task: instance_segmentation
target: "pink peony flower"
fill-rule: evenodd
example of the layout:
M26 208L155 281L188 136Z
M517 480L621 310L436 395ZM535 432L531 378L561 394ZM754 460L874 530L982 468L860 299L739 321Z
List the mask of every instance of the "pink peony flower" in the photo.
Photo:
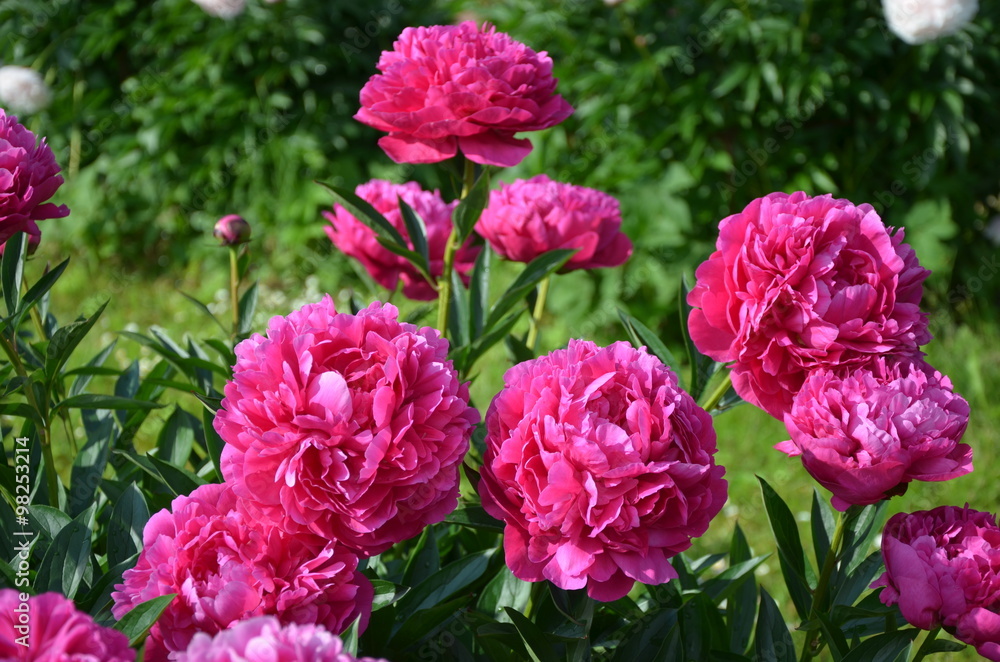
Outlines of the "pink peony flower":
M251 235L251 227L247 221L240 216L235 214L229 214L219 219L216 223L213 230L213 235L219 240L221 245L226 246L233 246L249 242Z
M410 27L403 30L391 51L383 52L377 66L381 73L372 77L360 92L361 108L354 118L389 135L379 140L379 146L397 163L432 163L454 157L460 149L466 158L483 165L516 166L533 149L529 140L513 137L518 132L542 130L557 125L574 112L571 106L555 92L557 80L552 76L552 62L545 52L538 53L485 23L480 30L471 20L455 26Z
M968 424L970 410L967 401L953 392L950 380L919 359L888 360L879 357L869 365L855 370L845 377L826 369L817 370L808 377L784 417L791 439L775 447L793 457L801 456L804 466L814 478L833 493L832 505L842 511L853 505L868 505L903 492L911 480L942 481L972 472L972 448L959 442Z
M991 660L1000 661L1000 532L994 515L964 507L942 506L932 510L898 514L890 518L883 532L882 550L886 571L871 587L885 586L879 597L885 605L898 604L904 618L915 627L929 630L941 626L958 639L976 647L979 654Z
M398 322L396 307L375 303L355 315L337 313L329 296L319 303L308 305L286 317L271 318L266 338L256 334L236 347L237 363L214 424L226 444L222 457L223 473L239 495L265 519L347 544L366 556L381 553L395 543L418 534L427 525L440 521L457 506L460 466L479 415L469 404L468 384L462 384L447 357L448 344L435 330Z
M393 253L378 243L376 233L340 206L335 204L333 213L322 212L332 225L324 228L332 242L344 253L358 260L378 283L389 290L395 290L398 281L402 279L404 296L416 300L434 300L438 295L434 287L405 259ZM444 255L448 237L452 231L452 213L458 202L444 203L438 191L423 191L417 183L411 182L401 185L382 180L373 180L357 187L356 194L369 203L379 212L406 238L407 233L398 202L400 197L423 219L426 228L431 277L439 278L443 272ZM466 282L481 248L467 244L456 251L454 267ZM408 248L413 248L412 241L408 241Z
M930 272L920 267L913 250L903 242L903 230L891 234L870 205L858 205L827 195L812 198L801 192L792 194L774 193L751 202L743 212L722 219L716 251L696 271L697 282L687 299L694 308L689 317L689 334L700 351L719 362L732 362L732 384L741 397L781 419L810 371L821 368L850 369L867 363L876 355L911 352L930 340L926 316L919 311L923 281Z
M619 266L628 259L632 251L632 242L620 230L622 220L618 201L610 195L593 189L555 182L543 174L528 180L518 180L491 192L489 202L476 228L498 254L509 260L526 263L546 252L557 249L579 249L561 271Z
M656 358L621 341L603 349L589 341L571 340L568 348L515 366L505 373L503 390L493 399L487 414L486 452L479 482L483 508L505 523L504 545L507 563L516 576L527 581L549 580L563 589L587 588L589 596L604 602L624 597L636 581L658 585L678 576L667 560L690 546L692 538L702 535L728 498L724 468L715 464L716 439L710 416L679 388L676 376Z
M135 567L123 573L123 584L115 585L113 615L119 619L141 602L172 593L179 594L151 629L146 645L146 662L164 662L170 653L185 650L196 632L216 633L250 617L273 614L283 623L321 624L332 632L342 632L359 616L361 630L366 626L374 595L370 582L357 569L358 557L337 544L305 534L293 535L242 510L232 489L223 483L201 486L189 495L175 498L170 509L154 514L143 531L143 550Z
M0 589L0 661L13 662L134 662L136 654L129 646L128 638L116 630L97 625L88 614L78 611L72 601L54 592L29 597L22 603L19 591L12 589Z
M60 169L51 150L43 139L37 142L34 134L18 123L17 118L6 114L0 108L0 244L4 243L17 232L27 232L31 238L41 236L36 221L65 217L70 213L65 205L58 206L46 202L64 181L58 174Z
M175 662L387 662L368 657L356 658L345 651L341 639L320 626L311 624L299 625L293 624L283 625L273 617L257 617L239 623L211 637L204 633L196 634L188 648L174 658Z

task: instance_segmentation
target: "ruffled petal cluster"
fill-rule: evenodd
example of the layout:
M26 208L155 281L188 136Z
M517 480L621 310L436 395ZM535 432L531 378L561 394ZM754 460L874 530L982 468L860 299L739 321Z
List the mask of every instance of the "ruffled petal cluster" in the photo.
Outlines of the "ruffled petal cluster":
M811 197L800 191L794 194L774 193L751 202L742 212L721 220L717 249L696 271L697 283L687 297L694 309L689 316L690 336L700 351L717 361L731 363L733 385L741 397L781 419L810 372L822 368L849 370L868 363L875 355L911 353L928 341L927 318L919 309L923 283L929 272L920 266L913 250L903 242L903 231L891 232L870 205L857 205L828 195Z
M16 117L6 114L0 108L0 243L4 243L17 232L25 232L36 245L40 234L37 221L65 217L70 213L65 205L57 205L47 202L63 182L63 178L58 175L60 169L51 150L44 140L36 141L35 135L19 123Z
M902 492L911 480L942 481L972 472L972 448L960 442L968 423L970 410L967 402L953 391L950 380L919 359L879 359L842 377L837 371L818 370L806 380L785 417L785 422L792 439L776 446L791 456L801 456L803 465L816 480L833 493L833 506L844 511L851 505L868 505Z
M632 242L621 231L622 220L619 203L614 197L597 190L553 181L544 174L525 180L518 180L511 184L502 184L499 189L491 191L489 202L475 228L499 255L509 260L526 263L546 252L558 249L577 249L577 253L567 262L562 271L620 266L629 258L632 252Z
M221 459L224 478L257 516L291 530L308 531L351 547L364 556L378 554L399 541L415 536L427 525L440 521L457 506L460 466L479 415L469 404L468 385L460 382L448 356L448 342L434 330L399 322L396 307L375 303L355 315L337 313L330 297L269 322L267 336L255 335L236 346L237 362L214 426L226 443Z
M484 165L511 166L518 164L533 149L529 140L514 137L516 133L549 128L565 120L574 110L555 90L557 81L552 75L552 60L543 52L536 52L490 26L467 21L459 25L404 28L392 50L383 52L377 66L381 73L373 76L360 92L361 109L354 118L389 135L379 139L379 145L396 163L430 163L452 158L460 151L470 160Z
M177 497L169 510L158 511L148 522L143 533L143 549L135 567L124 572L123 583L115 586L113 614L119 619L138 604L163 595L178 594L152 628L146 646L146 662L165 662L170 654L185 650L198 631L213 635L253 616L272 615L283 623L318 624L335 633L343 632L358 616L363 630L372 606L373 590L369 581L357 569L358 555L330 541L300 533L295 535L245 512L228 484L203 485L187 496Z
M882 550L886 571L872 586L885 586L879 597L885 605L898 604L902 615L911 625L929 630L940 626L957 638L975 647L979 654L990 660L1000 661L1000 532L994 515L965 507L943 506L932 510L898 514L890 518L883 532Z
M134 662L137 653L129 647L128 637L116 630L96 624L91 616L76 609L73 602L60 594L52 592L29 597L25 603L20 600L20 592L13 589L0 589L0 659L9 662Z
M333 212L322 212L331 225L324 228L335 246L347 255L358 260L378 284L393 291L402 281L404 297L416 300L432 300L438 297L437 291L408 260L390 251L378 243L376 232L339 205L335 205ZM380 213L406 238L407 233L398 202L400 198L420 216L426 228L429 258L430 275L436 279L442 275L447 240L452 230L452 213L458 202L445 203L437 190L425 192L415 181L400 185L377 179L357 187L356 195L369 203ZM455 253L454 270L467 281L481 247L467 244ZM413 249L412 241L408 241L408 248Z
M274 617L257 617L237 624L230 629L220 632L213 637L203 633L196 634L188 648L174 658L174 662L388 662L384 660L367 657L356 658L345 651L342 640L321 626L308 624L304 625L290 624L284 625Z
M517 577L529 581L549 580L563 589L587 588L590 597L607 602L624 596L637 580L647 584L661 584L677 576L668 559L690 547L692 538L702 535L728 498L724 468L715 464L716 439L710 416L679 388L676 376L656 358L621 341L603 349L589 341L576 340L565 349L515 366L505 374L503 390L493 399L487 414L486 449L479 488L485 510L505 523L504 545L507 563Z

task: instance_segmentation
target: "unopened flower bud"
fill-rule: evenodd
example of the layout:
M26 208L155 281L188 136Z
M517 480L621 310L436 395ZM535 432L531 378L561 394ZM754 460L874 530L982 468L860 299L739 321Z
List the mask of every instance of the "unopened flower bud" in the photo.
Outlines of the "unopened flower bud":
M221 218L215 225L213 234L220 242L224 246L233 246L248 242L251 235L251 227L241 216L234 214L230 214Z

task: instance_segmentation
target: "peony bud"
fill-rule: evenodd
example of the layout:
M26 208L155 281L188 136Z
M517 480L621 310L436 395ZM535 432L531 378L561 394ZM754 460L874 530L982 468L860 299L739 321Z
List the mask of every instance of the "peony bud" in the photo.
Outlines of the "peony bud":
M233 246L249 242L251 235L251 227L241 216L234 214L223 216L215 225L213 233L223 246Z

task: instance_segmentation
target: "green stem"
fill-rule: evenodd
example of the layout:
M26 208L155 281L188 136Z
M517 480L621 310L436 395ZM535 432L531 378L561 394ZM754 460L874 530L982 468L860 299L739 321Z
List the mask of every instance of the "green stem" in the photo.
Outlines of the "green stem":
M438 283L439 299L437 326L441 333L442 337L447 337L450 311L451 283L455 257L459 244L457 230L454 226L446 244L443 263L443 271ZM475 164L466 158L464 165L462 193L460 199L465 199L469 194L475 183Z
M29 404L38 415L43 424L37 429L45 461L45 470L51 507L59 508L58 489L58 477L50 444L49 428L50 424L48 417L39 405L34 393L33 382L29 377L17 353L15 348L4 334L0 332L0 346L12 364L18 376L24 379L24 391Z
M544 311L552 276L551 274L543 279L539 285L536 301L530 322L530 327L526 342L528 348L534 353L537 343L542 316Z
M938 627L928 632L912 661L913 662L920 662L925 657L930 654L930 648L936 637L942 628Z
M829 590L830 580L836 567L842 552L841 547L843 543L848 518L848 512L841 512L838 518L833 538L822 569L813 598L809 620L815 620L820 613L825 613L826 609L825 604ZM820 629L815 629L808 634L800 658L800 662L809 662L820 650Z
M230 258L230 294L232 313L232 337L235 342L238 335L239 327L239 311L238 288L240 280L238 266L237 246L229 246Z
M710 412L716 408L729 389L732 383L731 378L731 374L729 372L724 379L716 388L702 407L706 412Z

